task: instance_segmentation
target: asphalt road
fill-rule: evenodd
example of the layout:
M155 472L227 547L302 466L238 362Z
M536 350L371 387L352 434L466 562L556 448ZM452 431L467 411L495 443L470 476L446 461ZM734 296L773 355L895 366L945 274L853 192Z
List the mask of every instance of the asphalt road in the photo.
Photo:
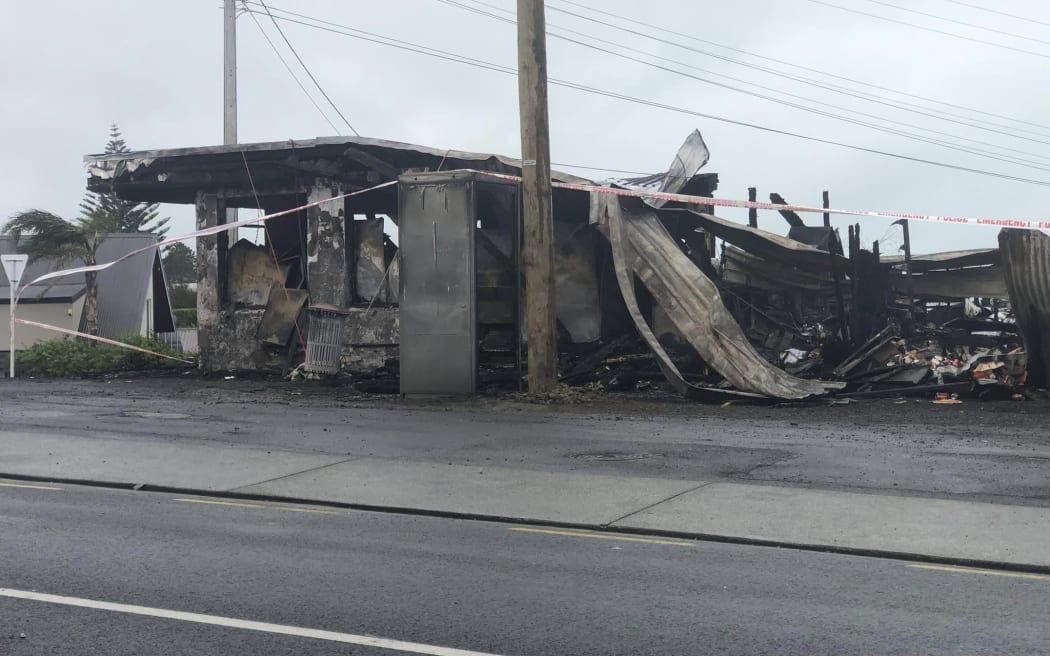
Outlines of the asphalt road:
M486 523L72 486L0 482L0 654L377 654L422 653L452 656L448 648L503 655L574 654L1044 654L1050 652L1045 610L1050 604L1050 576L938 568L897 561L763 548ZM268 624L235 627L236 619ZM370 635L390 642L369 646ZM303 629L333 632L319 637Z
M967 402L957 406L936 405L917 399L900 405L892 399L829 407L793 404L782 407L736 405L726 408L687 402L654 402L636 398L601 397L580 406L546 407L497 399L428 403L401 401L393 397L364 399L350 388L251 380L209 380L187 375L174 378L128 378L63 381L0 381L0 426L4 429L178 441L191 440L251 445L355 457L373 457L465 465L479 464L547 471L569 471L686 480L748 481L837 490L888 493L1050 506L1046 469L1050 456L1050 402Z

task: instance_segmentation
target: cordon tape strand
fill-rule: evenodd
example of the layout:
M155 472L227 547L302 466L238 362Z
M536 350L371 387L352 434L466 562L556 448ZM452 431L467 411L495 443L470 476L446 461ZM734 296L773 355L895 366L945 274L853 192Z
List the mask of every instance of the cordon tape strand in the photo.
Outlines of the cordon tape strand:
M943 224L998 227L1032 230L1050 230L1050 219L1042 220L961 217L827 208L803 205L784 205L764 202L702 197L665 192L552 181L552 187L561 189L672 202L709 207L724 207L814 213L928 222ZM41 282L80 273L101 271L141 253L193 238L205 237L240 227L258 224L312 207L367 193L397 184L397 181L390 181L369 188L313 202L272 214L219 225L191 232L138 249L108 263L73 268L45 274L22 286L16 295L16 302L27 288ZM17 323L82 337L182 362L188 361L127 344L52 325L15 318ZM518 182L522 181L520 176L482 171L476 171L491 177Z

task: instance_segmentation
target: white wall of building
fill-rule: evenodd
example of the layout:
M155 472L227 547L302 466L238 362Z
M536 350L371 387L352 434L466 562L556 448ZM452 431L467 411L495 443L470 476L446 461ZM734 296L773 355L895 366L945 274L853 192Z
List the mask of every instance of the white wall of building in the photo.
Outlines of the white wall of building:
M84 296L72 303L55 302L45 303L24 303L16 305L16 316L22 319L44 323L71 330L77 330L79 326L84 304ZM69 336L54 331L23 325L15 325L16 349L20 350L28 348L36 343L49 340L69 338ZM0 306L0 352L8 352L10 343L9 320L9 307L6 303Z

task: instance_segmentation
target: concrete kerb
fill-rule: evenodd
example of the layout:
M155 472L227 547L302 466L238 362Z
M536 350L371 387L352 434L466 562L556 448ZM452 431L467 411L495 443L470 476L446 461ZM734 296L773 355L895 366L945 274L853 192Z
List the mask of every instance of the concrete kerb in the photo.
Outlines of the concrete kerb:
M136 482L99 481L69 478L26 475L0 472L0 480L75 485L151 493L174 494L236 500L316 506L367 512L489 522L526 526L581 530L613 534L656 537L793 550L983 569L1050 575L1050 566L932 555L918 553L740 537L697 532L545 520L541 518L530 518L352 503L317 499L167 486Z

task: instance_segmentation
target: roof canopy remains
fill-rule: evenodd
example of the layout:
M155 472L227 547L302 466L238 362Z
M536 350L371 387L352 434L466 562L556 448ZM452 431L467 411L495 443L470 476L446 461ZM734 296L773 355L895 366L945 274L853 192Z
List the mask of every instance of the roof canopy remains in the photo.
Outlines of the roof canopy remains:
M521 161L495 154L440 149L372 138L354 137L326 137L300 141L288 141L143 151L105 155L87 155L85 161L89 174L87 186L90 191L115 192L119 198L147 202L194 203L198 192L224 193L228 196L254 197L253 186L261 194L301 193L305 184L318 177L341 181L352 187L365 188L383 181L394 180L402 173L457 169L468 169L516 175L520 173ZM587 184L585 179L554 171L554 180Z

